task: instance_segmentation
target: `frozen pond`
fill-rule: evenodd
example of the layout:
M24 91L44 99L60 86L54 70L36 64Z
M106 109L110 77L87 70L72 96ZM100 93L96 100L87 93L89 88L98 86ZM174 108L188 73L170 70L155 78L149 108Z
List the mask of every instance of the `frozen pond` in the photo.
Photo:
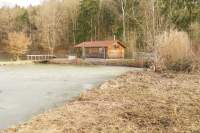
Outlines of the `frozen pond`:
M80 92L89 89L94 86L99 84L104 81L110 79L123 73L131 70L140 70L140 69L121 67L93 66L89 67L58 65L22 65L18 66L8 66L0 67L0 129L6 128L19 123L25 121L29 119L33 116L42 112L49 109L49 108L61 105L66 101L75 96L79 96Z

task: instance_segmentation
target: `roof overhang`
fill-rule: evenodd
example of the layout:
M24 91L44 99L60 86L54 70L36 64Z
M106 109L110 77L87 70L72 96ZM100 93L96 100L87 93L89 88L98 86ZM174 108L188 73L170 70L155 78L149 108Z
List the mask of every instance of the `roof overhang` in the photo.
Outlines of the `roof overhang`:
M83 42L73 47L78 48L83 48L81 47L90 48L103 48L108 47L117 43L118 44L122 46L123 48L127 48L126 47L122 42L115 40L117 41L97 41Z

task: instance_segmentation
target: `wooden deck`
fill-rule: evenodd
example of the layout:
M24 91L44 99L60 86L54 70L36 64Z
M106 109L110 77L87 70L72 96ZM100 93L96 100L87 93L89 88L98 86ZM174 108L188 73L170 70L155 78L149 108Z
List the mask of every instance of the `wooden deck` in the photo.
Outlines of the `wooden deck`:
M54 55L27 55L27 60L32 61L46 61L50 60L54 58L56 58L56 56Z

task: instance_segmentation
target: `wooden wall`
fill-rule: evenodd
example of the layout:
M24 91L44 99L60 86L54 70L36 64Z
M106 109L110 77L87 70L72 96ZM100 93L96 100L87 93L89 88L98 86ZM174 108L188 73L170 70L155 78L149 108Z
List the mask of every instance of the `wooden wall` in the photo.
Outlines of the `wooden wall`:
M106 58L111 59L115 59L124 58L125 52L125 48L120 45L121 44L115 43L117 44L112 45L107 48L106 49ZM93 47L95 48L85 48L86 59L87 58L103 58L105 57L104 52L104 48L97 48Z
M113 59L120 58L124 58L125 52L124 46L123 48L120 44L115 44L115 45L108 47L107 53L107 57Z

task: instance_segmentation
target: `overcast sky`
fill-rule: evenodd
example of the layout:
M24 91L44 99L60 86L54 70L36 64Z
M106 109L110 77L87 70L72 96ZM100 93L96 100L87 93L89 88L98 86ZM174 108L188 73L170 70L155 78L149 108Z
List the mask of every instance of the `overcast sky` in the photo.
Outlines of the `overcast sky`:
M0 0L0 6L13 6L17 5L26 7L30 5L36 5L40 4L42 0Z

